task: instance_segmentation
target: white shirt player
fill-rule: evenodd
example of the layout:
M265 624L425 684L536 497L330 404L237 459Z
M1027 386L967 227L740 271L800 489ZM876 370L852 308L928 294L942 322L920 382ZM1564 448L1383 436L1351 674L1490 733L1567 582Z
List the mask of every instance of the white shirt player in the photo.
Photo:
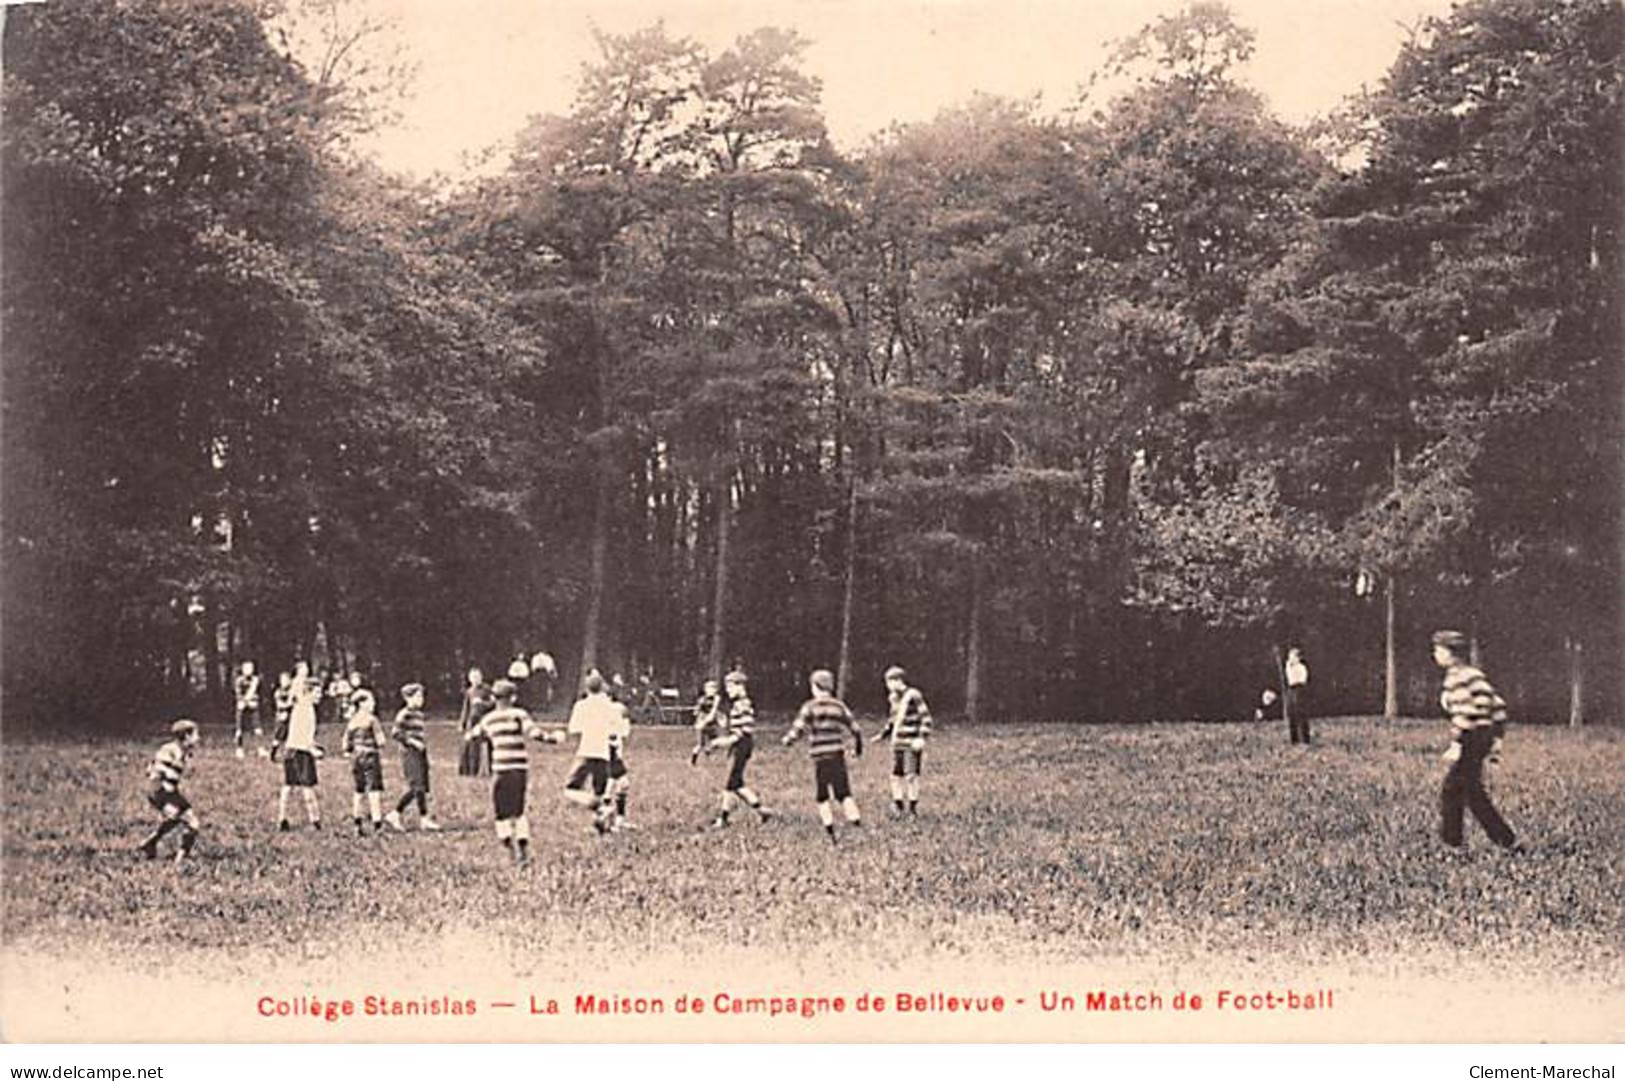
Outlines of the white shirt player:
M288 721L288 733L284 745L287 750L313 751L316 744L316 702L322 690L316 680L308 679L295 683L293 704Z
M577 752L579 758L609 760L612 740L617 744L630 735L630 723L621 705L602 692L587 695L573 706L568 725L568 733L580 737Z

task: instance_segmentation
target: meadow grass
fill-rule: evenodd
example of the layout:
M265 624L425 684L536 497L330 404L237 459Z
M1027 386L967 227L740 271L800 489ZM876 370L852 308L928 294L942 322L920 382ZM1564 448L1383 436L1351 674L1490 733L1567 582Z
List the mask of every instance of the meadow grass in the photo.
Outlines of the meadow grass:
M204 820L196 858L185 867L137 862L132 850L152 824L143 772L162 733L149 740L7 740L4 751L4 944L14 952L147 959L207 950L209 967L247 966L270 944L296 958L333 960L471 933L500 936L521 960L554 951L657 950L697 943L778 958L839 958L854 966L901 966L916 960L1135 958L1165 966L1222 958L1279 965L1370 960L1375 964L1486 965L1620 982L1625 906L1621 823L1625 821L1625 744L1618 729L1515 729L1489 788L1528 849L1518 856L1495 850L1470 820L1466 856L1447 853L1436 839L1441 722L1319 721L1313 748L1290 747L1276 725L1005 726L947 728L929 746L920 817L894 820L886 788L891 755L881 746L851 766L866 825L831 847L816 824L806 749L779 747L772 728L759 735L751 782L782 815L766 825L741 812L727 831L705 832L727 766L719 755L688 765L686 729L637 729L631 747L633 833L596 837L585 813L558 798L571 755L563 748L533 749L530 794L535 866L516 873L492 836L488 780L456 776L456 732L432 727L434 810L447 832L357 837L351 832L349 766L334 756L321 764L324 833L308 831L296 800L292 835L273 831L280 768L262 759L234 760L225 732L209 728L184 787ZM386 801L400 794L399 764L389 752Z

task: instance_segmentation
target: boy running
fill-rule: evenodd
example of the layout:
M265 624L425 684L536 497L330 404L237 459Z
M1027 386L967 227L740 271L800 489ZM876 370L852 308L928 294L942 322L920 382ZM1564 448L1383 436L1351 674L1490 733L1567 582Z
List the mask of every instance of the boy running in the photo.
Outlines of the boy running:
M159 844L166 835L176 829L182 830L176 854L176 863L180 862L191 854L199 829L199 821L189 802L180 791L180 784L193 750L199 742L198 727L193 721L184 719L175 721L170 730L172 738L159 748L147 773L153 784L147 800L162 816L162 820L154 832L139 846L138 851L143 858L154 861L157 857Z
M599 834L611 830L611 805L607 797L610 774L611 743L616 740L624 740L629 733L630 726L624 707L609 696L603 676L595 670L589 673L584 684L586 695L573 706L567 729L568 734L579 736L576 761L565 786L565 798L579 806L595 808L593 827Z
M925 742L931 731L932 718L922 693L908 684L904 668L893 666L886 671L884 678L891 707L888 723L879 735L884 740L889 734L893 756L891 792L896 812L916 815Z
M787 746L793 743L805 732L809 737L809 747L814 766L815 795L819 817L832 843L836 842L832 801L840 802L847 822L853 827L862 827L859 808L851 793L845 757L843 732L853 736L855 756L862 757L863 738L848 709L834 694L835 682L833 672L821 669L813 672L809 681L813 696L802 707L782 742Z
M418 683L408 683L401 688L403 706L395 716L392 738L402 746L402 767L406 790L395 808L385 818L396 831L404 831L402 815L414 802L417 806L420 830L437 831L442 829L429 813L430 771L426 740L426 725L424 711L424 687Z
M1506 719L1506 705L1482 671L1466 662L1470 644L1461 632L1445 630L1432 635L1434 661L1444 670L1441 704L1452 722L1453 741L1442 757L1451 764L1441 791L1441 838L1451 848L1463 847L1463 809L1471 810L1493 842L1508 850L1516 847L1514 833L1496 809L1483 786L1484 761L1498 762Z
M370 817L372 832L377 833L382 827L381 805L383 788L381 754L386 736L375 712L376 704L371 692L364 689L353 693L348 705L349 716L343 736L343 753L351 760L354 785L352 815L358 837L367 834L362 814L364 800Z
M498 679L490 688L494 708L485 713L464 734L464 741L486 740L489 744L493 777L493 803L496 834L501 844L512 853L516 867L526 867L529 861L530 827L525 813L528 782L528 739L546 743L563 741L559 733L545 733L528 713L514 705L517 688L507 679Z
M729 756L729 770L721 797L719 813L710 825L714 830L728 827L730 814L742 802L757 814L760 821L767 821L774 813L765 807L761 799L745 782L746 769L754 748L754 710L746 690L746 675L737 669L725 676L724 685L729 704L723 733L711 741L710 747L728 750Z

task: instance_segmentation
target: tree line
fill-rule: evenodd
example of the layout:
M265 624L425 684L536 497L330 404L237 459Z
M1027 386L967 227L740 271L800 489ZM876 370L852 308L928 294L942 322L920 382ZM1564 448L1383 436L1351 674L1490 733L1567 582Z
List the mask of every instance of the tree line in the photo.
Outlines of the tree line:
M655 27L598 37L568 114L534 116L493 174L452 187L408 182L367 163L355 140L378 115L380 73L340 0L77 1L8 9L0 157L3 209L4 697L10 716L113 723L224 696L238 658L276 669L298 656L452 692L462 668L546 647L572 677L591 665L685 685L739 664L768 704L797 698L810 668L832 666L855 705L878 704L882 668L902 663L942 711L979 719L1139 719L1246 716L1289 642L1305 648L1320 710L1395 713L1432 708L1425 634L1441 624L1468 630L1525 718L1619 714L1621 8L1610 0L1471 0L1414 31L1380 85L1313 126L1287 125L1243 81L1255 38L1219 4L1196 3L1125 40L1065 115L983 95L844 154L831 145L798 34L765 27L714 51ZM332 36L317 53L289 44L310 27Z

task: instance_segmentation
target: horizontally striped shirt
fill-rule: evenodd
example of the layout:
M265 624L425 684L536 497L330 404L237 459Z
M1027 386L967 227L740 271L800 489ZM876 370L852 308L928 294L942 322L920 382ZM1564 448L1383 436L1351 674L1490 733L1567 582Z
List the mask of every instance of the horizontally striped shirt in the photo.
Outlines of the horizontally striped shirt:
M344 751L357 757L376 757L380 755L385 736L381 724L374 713L357 711L353 714L346 727L343 737L343 745Z
M743 735L754 735L754 711L752 701L743 693L739 697L732 699L727 718L727 727L730 734Z
M424 712L414 707L404 707L398 711L394 721L393 738L408 748L419 751L426 751L426 724Z
M1459 664L1449 667L1444 676L1441 704L1456 731L1464 732L1487 727L1493 728L1498 737L1502 732L1506 718L1506 704L1487 679L1482 671L1471 665Z
M830 697L813 697L802 706L787 735L786 742L793 742L804 733L808 735L811 756L816 759L845 755L844 734L855 733L855 726L850 711L838 698Z
M170 741L163 744L156 753L152 765L149 770L149 777L165 789L173 790L178 788L190 757L188 750L183 747L179 741Z
M285 718L292 708L294 697L294 689L290 686L278 686L273 693L276 713L279 718Z
M471 730L490 741L493 773L528 771L528 757L527 738L540 738L542 730L526 710L512 707L495 709L485 714Z
M930 735L932 722L930 711L921 692L916 688L908 687L899 695L891 696L891 741L894 746L906 746L916 739L922 739Z
M250 706L258 707L259 697L260 679L258 675L239 675L235 681L235 692L236 702L239 708Z

